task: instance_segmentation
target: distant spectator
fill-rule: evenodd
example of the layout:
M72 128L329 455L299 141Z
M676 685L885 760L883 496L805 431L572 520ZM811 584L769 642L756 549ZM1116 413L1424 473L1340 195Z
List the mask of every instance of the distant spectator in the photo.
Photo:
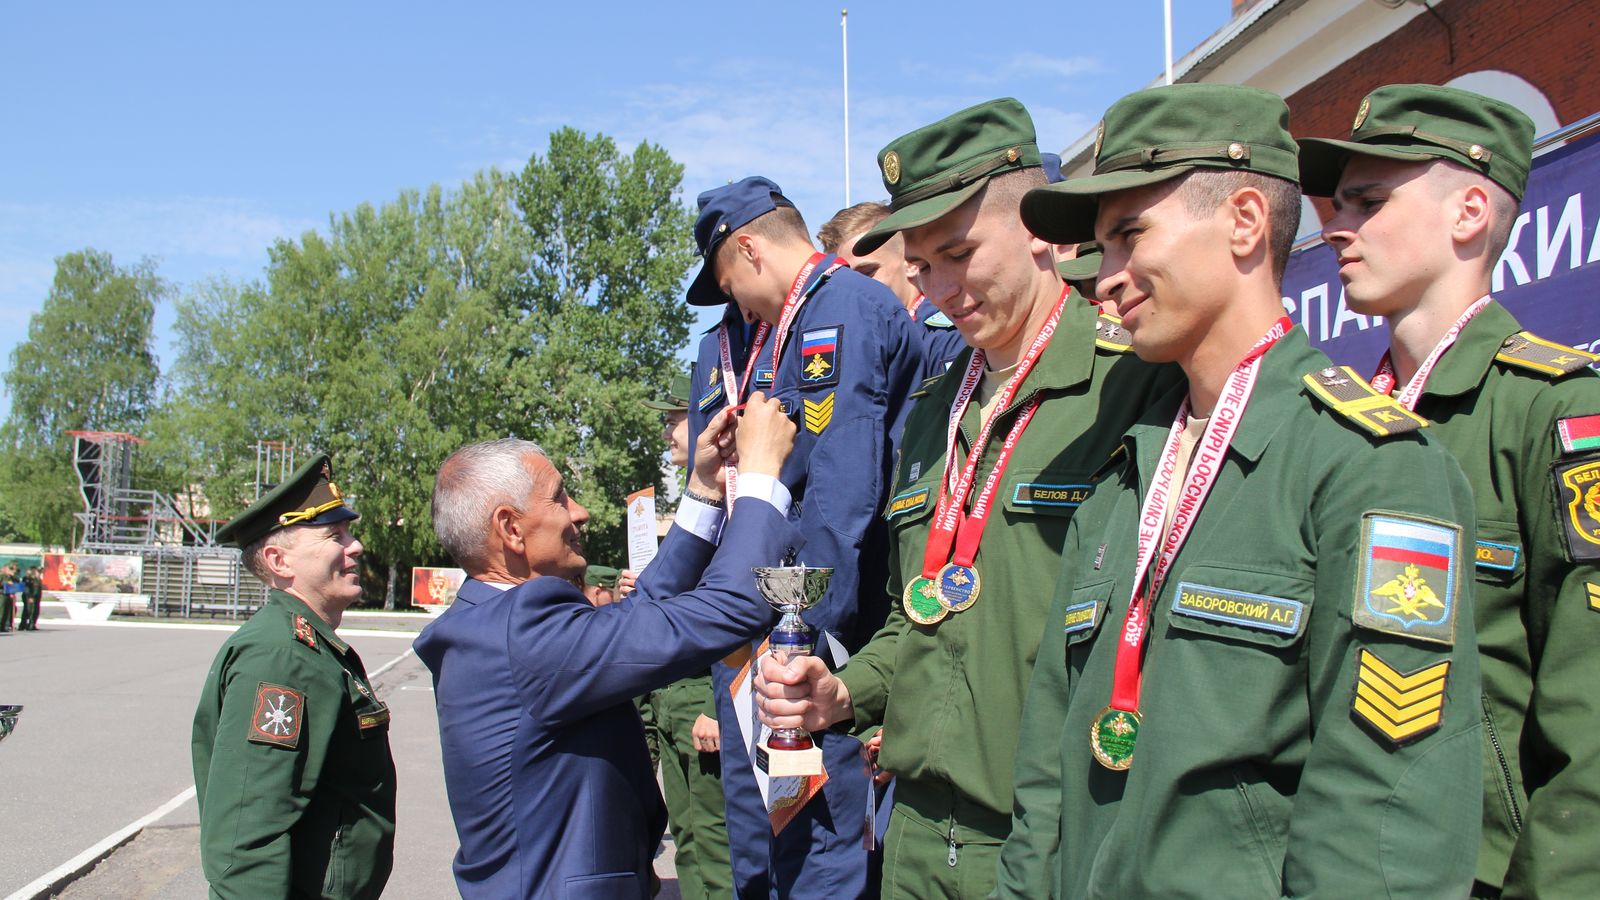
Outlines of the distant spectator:
M24 586L22 615L19 630L34 631L38 630L37 624L42 600L42 579L40 569L36 567L29 567L23 581Z
M18 571L18 564L14 561L0 571L0 609L0 632L8 632L12 631L17 605L23 592L23 584Z

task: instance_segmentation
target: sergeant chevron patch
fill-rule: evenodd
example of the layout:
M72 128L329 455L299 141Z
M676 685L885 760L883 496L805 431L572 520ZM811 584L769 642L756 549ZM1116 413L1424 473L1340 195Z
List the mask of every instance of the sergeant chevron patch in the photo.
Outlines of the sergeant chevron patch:
M1438 729L1442 721L1442 710L1450 661L1446 660L1409 673L1402 673L1386 663L1370 650L1361 648L1358 659L1358 675L1352 707L1352 716L1380 737L1397 746L1416 741Z
M1589 582L1585 582L1588 603L1591 610L1600 611L1600 586Z
M826 429L831 422L834 410L835 393L831 392L819 401L813 401L808 398L804 400L804 416L807 430L819 435Z

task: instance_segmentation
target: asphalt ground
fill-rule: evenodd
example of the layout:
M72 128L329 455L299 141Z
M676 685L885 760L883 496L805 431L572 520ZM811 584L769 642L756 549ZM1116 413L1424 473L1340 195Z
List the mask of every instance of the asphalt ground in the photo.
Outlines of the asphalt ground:
M71 898L192 898L206 895L198 854L198 828L189 745L193 712L210 662L231 628L228 624L112 621L106 625L71 624L48 606L38 632L0 634L0 702L26 706L15 731L0 747L0 898L41 897L39 879L54 880L67 863L106 853L110 840L127 840L59 894ZM414 632L370 630L356 617L339 629L360 654L377 691L392 710L390 737L399 782L395 865L384 898L457 897L449 867L458 844L445 795L430 677L410 648ZM662 898L677 897L669 843L656 868L664 878Z

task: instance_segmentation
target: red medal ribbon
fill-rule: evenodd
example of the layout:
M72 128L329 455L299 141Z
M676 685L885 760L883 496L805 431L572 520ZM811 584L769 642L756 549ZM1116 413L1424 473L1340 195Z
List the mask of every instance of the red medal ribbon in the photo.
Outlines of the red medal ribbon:
M774 384L781 354L787 335L800 308L813 292L834 272L846 265L841 261L836 261L807 289L807 284L818 265L828 256L816 251L798 272L782 305L772 351L772 369ZM767 338L773 329L769 323L761 321L753 337L742 378L735 382L731 351L726 324L720 325L718 333L721 370L728 406L740 405L746 400L756 365ZM725 465L725 491L728 509L731 514L736 496L737 468L731 465Z
M1160 457L1157 472L1140 510L1137 551L1132 593L1115 660L1111 708L1138 713L1144 643L1152 598L1158 595L1170 568L1220 472L1224 457L1236 432L1256 381L1261 356L1293 326L1288 317L1282 317L1257 341L1229 377L1202 436L1194 451L1169 528L1162 532L1175 480L1180 437L1189 419L1190 401L1186 398L1176 415Z
M1409 410L1414 410L1428 378L1440 357L1457 339L1461 331L1470 320L1487 306L1491 296L1485 295L1467 308L1439 341L1398 397L1398 402ZM1386 350L1370 383L1373 388L1381 394L1392 395L1397 383L1397 376L1393 365L1391 352Z
M932 580L949 559L952 545L956 548L955 564L971 567L988 520L992 500L1015 445L1041 402L1035 397L1018 416L1007 436L970 514L963 516L963 509L975 483L977 466L990 439L996 422L1010 405L1056 331L1070 289L1063 291L1054 308L1017 365L1016 370L1000 391L990 416L983 422L977 437L969 449L966 462L957 479L955 462L960 421L985 369L986 355L980 348L974 351L951 409L947 430L947 452L934 519L925 550L922 576Z

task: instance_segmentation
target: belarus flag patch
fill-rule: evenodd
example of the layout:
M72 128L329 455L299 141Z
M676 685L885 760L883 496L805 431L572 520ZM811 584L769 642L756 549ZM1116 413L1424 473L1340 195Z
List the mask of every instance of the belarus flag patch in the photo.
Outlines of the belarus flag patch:
M1600 414L1558 419L1556 428L1563 455L1600 450Z
M1355 625L1426 642L1453 645L1457 596L1461 572L1460 529L1451 523L1392 514L1372 512L1363 516L1359 578L1352 618Z

